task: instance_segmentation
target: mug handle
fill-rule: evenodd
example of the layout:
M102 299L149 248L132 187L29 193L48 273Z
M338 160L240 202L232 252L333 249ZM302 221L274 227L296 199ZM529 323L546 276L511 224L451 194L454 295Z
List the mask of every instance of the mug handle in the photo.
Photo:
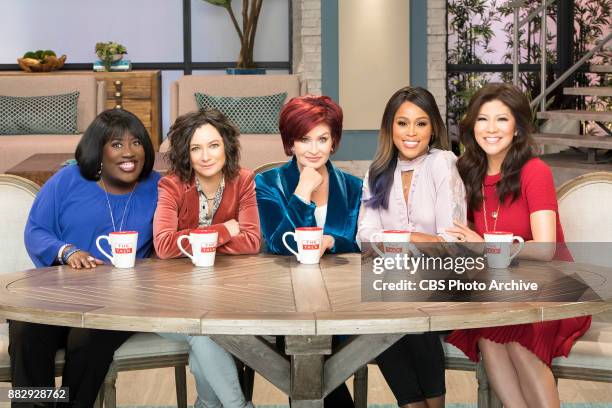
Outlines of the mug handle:
M370 240L371 245L374 250L380 257L384 257L385 255L384 254L376 244L376 243L379 238L382 239L382 233L378 232L376 232L371 235Z
M518 241L519 243L519 247L516 251L510 258L510 260L511 260L518 255L523 248L524 246L524 240L522 237L518 236L513 236L513 241L511 242Z
M296 252L287 244L286 239L287 236L292 235L294 239L298 245L299 247L299 243L297 241L295 233L291 231L290 231L283 233L282 239L283 243L288 250L296 256L298 261L300 261L300 257L298 253Z
M99 236L96 240L96 245L99 251L110 260L111 264L115 265L114 264L114 261L112 256L111 256L106 252L104 250L100 245L100 240L105 239L109 244L110 246L110 240L109 236L105 235L101 235L103 236Z
M186 251L182 246L182 244L181 244L184 239L190 239L189 235L182 235L178 237L177 241L177 245L179 249L182 253L188 257L193 261L195 261L194 260L193 256Z

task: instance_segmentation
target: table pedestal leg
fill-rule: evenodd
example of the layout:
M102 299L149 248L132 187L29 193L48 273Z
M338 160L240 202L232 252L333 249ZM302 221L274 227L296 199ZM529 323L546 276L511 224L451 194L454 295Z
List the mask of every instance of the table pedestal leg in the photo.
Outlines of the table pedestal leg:
M331 336L286 336L285 353L291 357L291 378L290 395L292 408L323 408L323 393L324 381L323 377L324 367L324 355L331 355Z

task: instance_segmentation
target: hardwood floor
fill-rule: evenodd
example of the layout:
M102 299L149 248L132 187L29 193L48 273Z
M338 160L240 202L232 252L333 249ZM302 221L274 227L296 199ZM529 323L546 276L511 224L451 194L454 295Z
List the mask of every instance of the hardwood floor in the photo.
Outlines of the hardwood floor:
M174 369L158 369L152 370L120 373L117 388L118 405L176 405L176 399L174 387ZM581 381L559 380L560 397L563 402L605 402L612 403L612 384ZM476 403L476 382L473 372L449 371L446 372L447 394L446 402L451 403ZM396 402L376 366L369 366L369 378L368 399L369 403L392 404ZM255 385L254 404L287 404L287 399L285 395L261 377L257 376ZM188 401L191 405L195 398L195 388L192 375L188 374ZM352 382L349 380L349 389L352 389Z
M127 372L120 372L117 384L117 403L121 406L161 406L176 405L176 399L174 379L174 370L170 368ZM563 402L575 402L608 403L612 404L612 384L581 381L559 380L560 397ZM447 394L446 402L451 403L476 403L476 384L474 373L447 370L446 374ZM395 400L376 366L369 366L369 376L368 403L394 404ZM260 376L256 376L254 399L254 403L263 405L286 404L287 400L286 396ZM192 405L195 398L195 387L192 375L188 373L188 403ZM10 404L0 401L0 408L8 408ZM4 383L0 383L0 387L7 387L11 385ZM352 391L352 381L348 380L349 388Z

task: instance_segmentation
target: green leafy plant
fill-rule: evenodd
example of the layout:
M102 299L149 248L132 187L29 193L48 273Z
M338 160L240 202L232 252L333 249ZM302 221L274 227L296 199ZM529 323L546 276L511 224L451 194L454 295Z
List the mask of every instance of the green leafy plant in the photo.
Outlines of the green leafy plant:
M241 28L232 9L232 0L202 0L208 3L226 9L239 38L241 46L240 53L237 62L237 68L253 68L255 65L253 59L253 54L258 21L262 6L263 0L242 0L242 26Z
M540 35L541 29L541 18L539 14L519 30L519 64L539 64L541 60ZM546 58L548 71L547 80L547 86L555 80L552 69L557 59L555 46L556 36L554 32L556 25L556 5L549 5L546 12L548 24L546 36ZM507 50L503 57L505 63L512 64L512 51L514 47L514 40L513 36L514 24L512 18L514 9L507 4L499 7L499 11L507 22L504 26ZM519 72L519 86L531 99L540 92L541 82L540 72ZM542 6L542 0L532 0L522 6L519 10L519 20L522 20ZM501 74L503 82L512 82L513 73L506 72ZM556 100L561 96L558 89L551 97Z
M492 52L490 43L494 35L492 28L492 23L499 20L495 0L451 0L447 2L448 18L448 27L449 37L455 38L454 44L449 44L448 51L448 60L450 64L485 64L489 62L484 57ZM458 124L465 112L470 97L485 84L491 80L491 74L482 72L457 72L448 74L447 82L449 98L448 103L449 132L452 140L456 141L458 137Z
M127 53L127 49L121 44L110 41L108 42L100 42L96 43L95 50L96 54L100 59L104 65L106 71L110 71L110 68L113 62L121 58L122 55Z
M574 55L579 58L591 49L597 41L607 35L612 24L612 5L609 0L580 0L575 2L573 15L580 16L580 23L574 33ZM612 86L612 75L604 73L598 73L576 72L575 77L576 86ZM612 97L601 96L599 97L589 96L578 97L577 107L584 109L606 111L612 110ZM593 56L588 63L592 65L604 64L608 65L612 63L612 54L604 51ZM598 128L601 124L583 122L583 133L599 134L603 130ZM612 131L612 124L608 122L605 126L608 132Z

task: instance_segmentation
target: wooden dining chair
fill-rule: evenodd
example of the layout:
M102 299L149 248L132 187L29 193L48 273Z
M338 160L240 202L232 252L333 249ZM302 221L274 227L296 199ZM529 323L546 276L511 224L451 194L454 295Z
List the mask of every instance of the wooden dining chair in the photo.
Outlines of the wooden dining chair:
M612 172L594 172L569 180L557 189L558 210L560 221L563 228L565 241L572 249L572 243L587 242L612 243L612 215L607 204L612 201ZM593 316L593 323L585 335L576 341L568 357L556 357L552 363L552 371L556 380L561 378L565 379L606 382L612 382L612 309L599 315ZM587 246L571 252L575 262L585 261L590 263L599 262L609 266L612 262L612 254L607 251L590 251ZM487 386L486 400L489 407L501 407L501 402ZM482 377L486 383L486 375L483 370ZM481 406L479 392L479 407Z
M264 164L258 167L253 170L254 174L259 174L271 169L280 167L286 164L288 162L284 161L275 161L277 162L272 162Z
M572 249L572 243L580 242L597 243L601 244L586 244L594 247L591 252L587 246L571 252L576 262L586 261L606 265L612 265L612 251L600 250L605 245L612 245L612 212L609 204L612 200L612 172L593 172L572 179L560 186L557 192L560 220L563 227L565 239ZM604 382L612 383L612 309L599 315L593 316L593 322L588 332L575 343L568 357L560 357L553 360L552 369L556 378Z
M100 392L96 404L101 407L104 399L108 408L112 408L116 405L115 388L117 372L122 371L166 367L175 367L178 407L187 407L185 368L187 364L188 346L165 339L153 333L138 333L133 336L116 351L115 356ZM30 209L40 188L37 184L27 179L14 175L0 174L0 237L2 244L0 248L0 273L8 273L35 268L25 248L23 236ZM9 337L8 332L8 322L0 323L0 381L11 382L10 361L8 350ZM56 352L55 365L55 376L61 376L64 368L64 349Z
M0 174L0 195L2 199L0 203L0 241L4 244L0 245L0 274L32 269L34 266L26 250L24 243L24 232L30 209L40 188L37 184L27 179L14 175ZM10 356L8 352L9 338L8 322L1 321L0 326L0 382L11 382ZM57 351L55 358L55 376L61 376L64 366L64 349Z
M587 242L612 243L612 214L607 203L612 203L612 172L593 172L570 180L559 187L557 193L559 217L564 233L565 242L569 243L571 249L572 243ZM588 332L575 343L568 357L556 357L552 363L552 372L556 379L562 378L576 380L612 382L612 310L593 317L594 320ZM478 400L478 407L502 407L501 403L493 391L489 388L485 370L479 365L477 373L479 387ZM599 261L607 265L612 265L612 253L603 251L591 254L588 247L584 247L572 252L575 262L583 261L591 263ZM596 203L606 203L600 206Z
M27 179L12 175L0 174L0 195L2 199L0 203L0 242L0 274L35 268L28 255L23 242L24 231L31 206L40 188L38 185ZM0 382L11 382L10 358L8 352L9 337L8 332L8 323L2 322L0 326ZM61 375L64 362L63 350L56 355L56 375Z

